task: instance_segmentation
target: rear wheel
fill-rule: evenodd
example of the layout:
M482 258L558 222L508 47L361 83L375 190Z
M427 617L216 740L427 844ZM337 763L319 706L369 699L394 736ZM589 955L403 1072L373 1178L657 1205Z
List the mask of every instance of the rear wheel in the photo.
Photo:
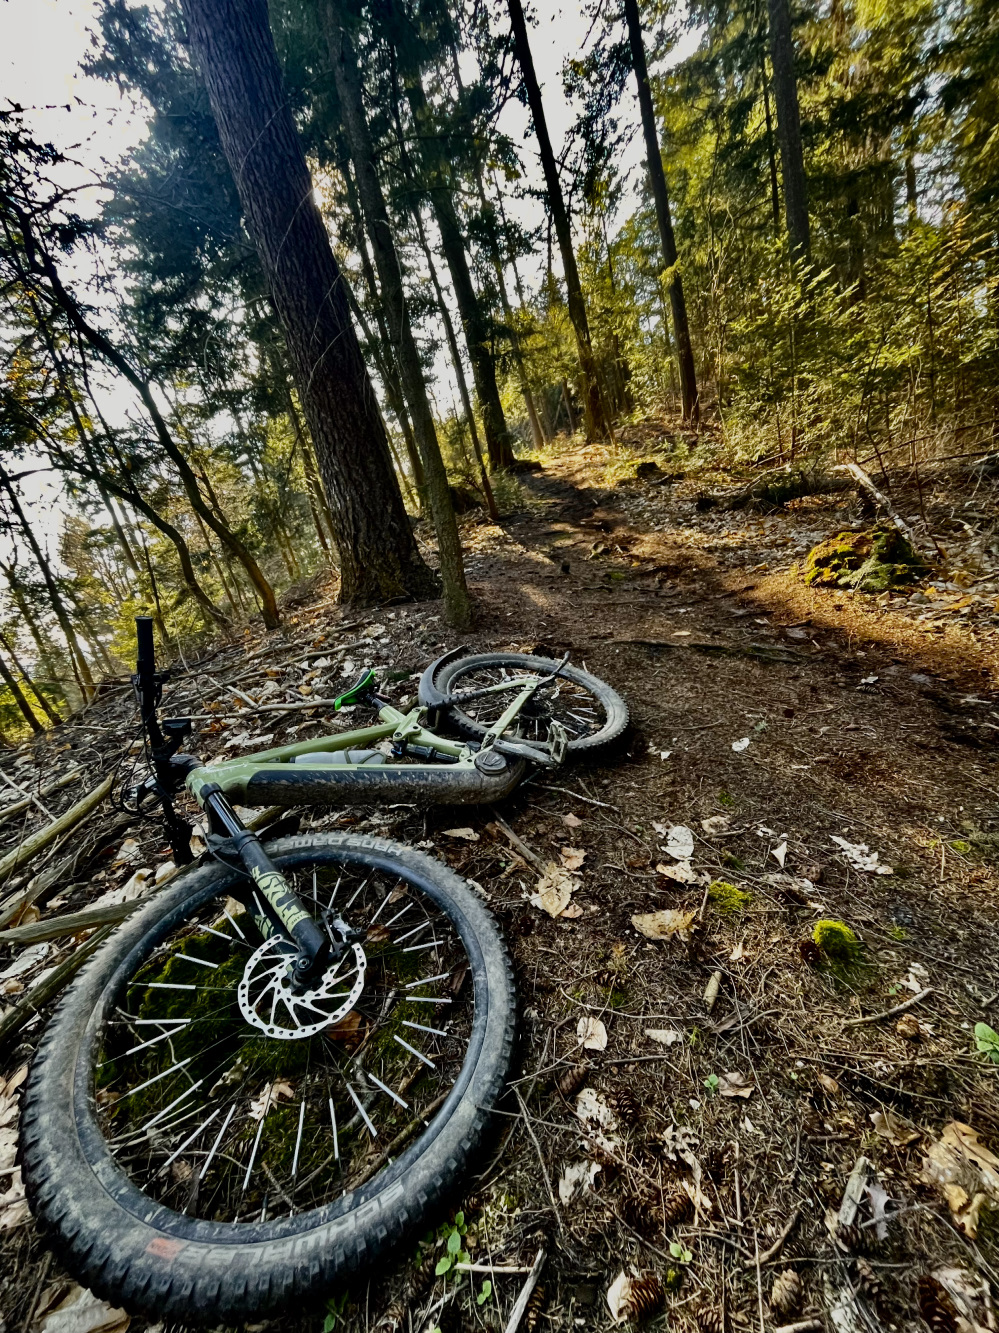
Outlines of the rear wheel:
M566 665L555 682L540 689L505 734L534 743L547 743L550 722L554 720L566 729L569 752L593 751L621 737L628 724L628 709L622 698L602 680L574 666ZM475 739L482 738L499 719L528 680L555 672L558 662L524 653L486 653L473 655L443 665L433 684L453 700L447 716L460 735Z
M64 1264L87 1286L134 1311L191 1322L235 1321L277 1310L320 1290L376 1255L420 1222L464 1173L507 1072L513 1040L514 998L507 954L488 912L457 876L427 856L379 839L330 835L283 839L267 850L321 927L336 918L362 934L308 991L297 995L289 983L290 946L259 929L264 920L246 880L218 863L190 871L118 931L69 990L40 1047L29 1079L22 1122L22 1151L28 1199Z

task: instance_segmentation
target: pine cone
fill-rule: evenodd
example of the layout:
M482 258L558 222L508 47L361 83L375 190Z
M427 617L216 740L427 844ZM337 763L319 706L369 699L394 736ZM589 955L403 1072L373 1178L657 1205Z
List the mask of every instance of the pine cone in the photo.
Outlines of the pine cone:
M568 1100L582 1087L590 1072L590 1066L585 1062L581 1062L570 1067L559 1077L556 1083L556 1089L562 1097Z
M856 1263L856 1269L860 1294L878 1311L883 1299L883 1288L879 1278L869 1263L864 1258L857 1258Z
M716 1144L707 1147L701 1154L701 1163L702 1169L708 1176L717 1181L723 1176L728 1159L727 1147Z
M644 1118L644 1108L632 1090L626 1088L614 1094L613 1102L620 1120L626 1124L638 1125Z
M434 1320L442 1333L463 1333L463 1321L462 1312L456 1300L451 1300L435 1315Z
M620 1210L622 1218L631 1229L648 1240L659 1234L661 1227L661 1216L657 1201L645 1194L628 1195L622 1202Z
M386 1333L399 1333L406 1325L406 1316L410 1307L420 1302L432 1286L436 1276L435 1271L437 1256L434 1252L430 1252L417 1267L408 1274L406 1283L399 1295L387 1308L376 1326L380 1330L386 1330Z
M873 1247L876 1238L872 1237L872 1228L863 1228L855 1223L838 1225L835 1234L835 1239L841 1249L856 1255L868 1254Z
M787 1269L777 1277L774 1282L770 1297L770 1306L780 1315L791 1316L798 1312L801 1306L803 1298L803 1289L801 1281L797 1273L791 1269Z
M666 1301L666 1291L662 1282L656 1274L647 1274L631 1280L626 1294L621 1303L620 1312L625 1318L640 1321L651 1318L662 1310Z
M821 961L821 952L816 944L810 939L804 939L798 942L799 952L803 963L811 967L816 967Z
M918 1281L918 1300L920 1313L933 1333L957 1333L957 1313L951 1299L942 1285L937 1279L929 1275L922 1275Z
M663 1218L664 1230L669 1230L677 1227L691 1218L693 1214L693 1202L685 1190L680 1189L666 1196L660 1211Z
M521 1326L525 1333L535 1333L546 1303L546 1292L544 1286L539 1283L534 1289L528 1301Z
M724 1333L724 1323L721 1310L713 1309L704 1309L697 1314L699 1333Z

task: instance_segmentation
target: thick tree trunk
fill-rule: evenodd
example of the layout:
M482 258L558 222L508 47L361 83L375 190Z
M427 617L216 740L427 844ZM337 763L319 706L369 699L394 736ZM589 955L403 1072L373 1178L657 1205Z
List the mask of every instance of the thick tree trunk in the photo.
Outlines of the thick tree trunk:
M810 260L810 239L807 188L804 168L789 0L768 0L770 24L769 35L783 180L786 225L792 259L795 264L809 265Z
M695 424L699 421L699 404L689 324L681 277L677 267L678 258L652 98L637 0L625 0L625 10L634 71L636 79L647 157L647 166L656 212L662 252L667 272L667 285L678 358L682 414L685 421Z
M373 251L381 289L381 304L402 380L423 465L426 486L438 544L446 614L454 628L466 629L471 621L471 609L465 580L460 541L446 474L416 343L412 331L404 288L402 271L389 220L387 207L375 167L374 152L368 128L356 58L337 0L327 0L324 11L327 42L341 111L342 125L353 163L358 194Z
M192 53L203 74L224 151L238 191L246 221L285 332L292 371L316 451L334 521L341 560L341 600L365 603L435 594L437 581L419 554L392 466L385 429L350 317L344 283L313 195L312 183L282 82L264 0L182 0Z
M592 349L586 309L572 242L570 224L559 179L557 165L547 126L540 89L534 66L523 7L520 0L508 0L516 56L520 66L540 153L550 214L554 224L561 254L566 285L568 310L575 334L583 381L587 437L611 437L611 426L600 387L596 364Z

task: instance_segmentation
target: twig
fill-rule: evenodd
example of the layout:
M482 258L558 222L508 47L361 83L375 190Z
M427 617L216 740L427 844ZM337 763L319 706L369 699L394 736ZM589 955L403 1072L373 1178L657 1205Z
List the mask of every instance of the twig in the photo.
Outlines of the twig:
M496 1273L530 1274L534 1271L532 1266L491 1264L456 1263L453 1266L456 1271L491 1274Z
M758 1298L758 1309L759 1315L760 1333L765 1333L761 1265L761 1261L758 1242L758 1232L754 1231L754 1257L756 1273L756 1279Z
M493 810L493 824L486 827L499 829L521 857L543 874L545 870L545 864L539 856L526 845L506 822Z
M884 510L896 528L910 543L915 550L920 548L912 529L898 513L892 504L876 486L868 474L855 461L838 466L836 470L848 472L854 479Z
M780 1326L774 1329L774 1333L818 1333L825 1328L822 1318L814 1317L792 1323Z
M618 806L589 797L559 786L545 784L545 789L562 793L570 796L584 803L600 807L611 809L620 814L620 809Z
M780 1251L800 1218L801 1210L800 1205L795 1208L781 1232L772 1245L755 1259L758 1265L763 1265L774 1259Z
M905 1012L924 1000L933 993L932 988L924 988L914 995L897 1005L883 1012L859 1018L845 1020L844 1026L853 1026L876 1022Z
M549 1196L560 1230L564 1232L564 1223L556 1200L549 1173L541 1147L533 1127L522 1096L518 1088L513 1088L514 1095L519 1105L521 1115L529 1135L533 1142Z
M539 1279L540 1273L546 1258L546 1250L542 1247L538 1252L533 1265L517 1298L505 1327L504 1333L517 1333L531 1297Z

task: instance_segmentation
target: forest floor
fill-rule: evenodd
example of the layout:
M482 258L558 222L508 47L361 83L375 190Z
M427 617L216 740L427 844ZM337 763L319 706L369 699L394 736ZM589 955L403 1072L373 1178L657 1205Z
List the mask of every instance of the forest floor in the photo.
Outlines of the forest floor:
M696 495L733 479L688 475L671 481L661 432L648 427L613 450L566 444L520 478L526 502L499 525L465 520L468 576L479 614L470 645L563 652L619 689L631 707L634 725L620 751L525 783L499 813L539 859L576 865L575 916L552 919L530 904L538 873L510 846L490 808L305 812L302 827L366 829L425 846L483 889L513 951L523 1023L514 1084L487 1155L459 1198L471 1260L492 1269L492 1294L477 1304L484 1276L417 1289L411 1248L369 1286L360 1281L326 1329L373 1330L390 1299L411 1294L408 1327L503 1328L538 1248L548 1255L525 1329L609 1329L608 1288L620 1272L659 1275L670 1329L767 1330L815 1317L825 1329L921 1328L919 1291L934 1328L995 1329L999 1248L999 1066L975 1048L975 1023L999 1024L999 771L999 624L990 550L994 495L978 476L923 485L918 507L945 553L916 591L880 597L805 586L795 566L814 543L860 520L852 493L805 499L772 516L696 508ZM230 681L256 702L328 697L363 664L386 669L399 695L414 688L407 678L452 643L437 606L401 606L364 615L335 606L330 586L303 590L278 635L248 632L178 674L169 711L202 711L200 753L229 755L306 736L324 725L322 710L256 715L225 686ZM0 1055L0 1326L4 1333L58 1333L67 1287L25 1215L13 1153L20 1075L43 1025L35 1018ZM47 862L64 868L40 917L80 909L167 860L160 834L105 807ZM84 713L0 766L24 790L77 763L81 780L44 800L55 815L118 763L133 718L126 687L113 687ZM0 989L10 1003L80 941L29 945L0 935ZM820 919L846 922L864 944L856 963L837 967L809 943ZM686 931L663 941L642 937L631 918L663 908L696 914ZM693 832L692 883L678 882L666 838L675 825ZM10 847L45 820L0 826ZM321 1328L323 1313L264 1327ZM656 457L661 471L636 480L635 461ZM105 1312L83 1329L126 1327ZM458 824L476 839L447 835Z

